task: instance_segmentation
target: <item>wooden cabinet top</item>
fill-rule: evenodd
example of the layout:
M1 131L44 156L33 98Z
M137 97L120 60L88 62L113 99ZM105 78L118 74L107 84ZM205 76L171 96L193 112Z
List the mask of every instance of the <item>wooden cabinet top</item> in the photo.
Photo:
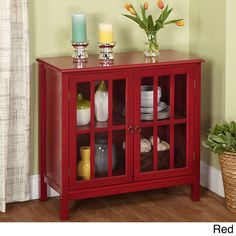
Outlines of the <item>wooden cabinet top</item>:
M127 52L115 53L115 59L113 64L103 65L98 59L98 55L93 54L93 55L90 54L88 59L86 63L74 63L71 56L57 57L41 58L37 59L37 62L42 63L59 71L64 73L69 72L76 72L83 71L111 69L129 68L144 67L146 68L155 66L170 65L189 64L200 63L204 61L188 54L172 50L161 50L160 55L156 58L148 58L141 52Z

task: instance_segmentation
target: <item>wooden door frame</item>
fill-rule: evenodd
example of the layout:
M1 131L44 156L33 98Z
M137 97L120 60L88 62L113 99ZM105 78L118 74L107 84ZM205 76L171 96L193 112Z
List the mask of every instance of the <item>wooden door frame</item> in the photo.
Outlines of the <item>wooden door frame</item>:
M70 106L69 110L70 114L70 158L69 162L70 168L70 173L69 182L70 190L74 190L91 188L107 186L117 184L121 184L133 182L133 136L128 132L128 128L133 125L133 84L132 75L131 71L124 71L122 72L106 72L71 75L69 80L70 82ZM94 117L94 94L95 96L94 81L104 80L108 81L109 85L115 80L126 80L126 122L124 128L119 130L125 130L126 139L127 143L126 154L126 161L125 165L126 171L126 175L100 178L95 179L95 178L88 181L76 181L76 160L77 156L76 153L77 147L76 149L77 130L76 123L76 113L75 115L76 107L76 89L78 83L90 83L91 112L91 126L88 134L90 134L91 156L94 155L95 132L103 132L103 129L96 130L93 117ZM108 120L108 128L104 130L108 131L110 141L112 133L115 129L110 128L114 126ZM91 157L91 177L93 177L94 161ZM112 105L109 101L109 115L112 111ZM113 97L112 96L112 90L109 90L109 98ZM108 152L110 155L112 152L110 144ZM107 159L111 161L111 158Z
M187 139L186 148L186 164L187 168L170 169L166 170L145 172L141 173L140 170L140 133L135 133L134 138L134 182L156 179L189 175L193 174L193 166L194 152L193 148L194 136L194 103L194 80L195 76L194 71L194 65L189 65L185 66L170 66L159 68L154 69L144 70L135 71L134 86L134 93L136 97L136 101L134 104L134 126L141 126L142 122L140 118L140 95L141 77L152 77L169 76L170 78L176 75L187 74L187 102L186 106L187 111L186 124ZM174 117L167 124L174 126ZM157 128L158 124L164 121L157 121L153 127ZM172 102L174 101L174 95L170 94Z

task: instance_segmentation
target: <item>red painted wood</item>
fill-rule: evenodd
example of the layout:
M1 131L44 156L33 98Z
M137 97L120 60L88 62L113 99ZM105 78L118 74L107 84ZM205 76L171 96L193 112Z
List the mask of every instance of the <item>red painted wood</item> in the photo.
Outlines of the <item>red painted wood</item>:
M175 143L174 136L174 131L175 127L174 127L175 105L175 78L174 74L171 74L170 77L170 169L173 169L174 167L174 147Z
M144 122L140 120L140 82L141 78L153 77L154 78L156 74L156 70L151 69L149 70L138 70L135 75L135 83L134 90L137 95L137 101L134 105L134 118L135 126L139 125L142 127L159 127L161 123L161 125L170 125L170 165L171 165L169 170L160 170L141 173L140 170L140 141L141 135L135 135L135 151L135 171L134 177L136 181L140 181L149 180L157 178L161 178L191 174L193 172L191 146L191 137L187 141L188 151L186 155L188 165L184 168L174 168L174 125L177 124L186 123L190 134L193 129L193 125L190 119L175 119L174 116L174 106L173 106L175 102L174 89L175 84L174 79L174 75L180 75L184 74L188 75L188 74L192 75L194 70L194 66L190 65L185 67L180 67L164 68L158 69L158 74L159 78L162 76L167 76L171 79L170 86L170 97L171 111L171 115L169 119L165 121L156 121ZM194 107L191 102L193 97L192 95L194 90L193 81L194 83L194 76L187 76L190 81L188 88L189 102L187 108L190 118L193 117L193 112L192 108Z
M108 85L108 131L109 129L108 134L108 177L111 177L112 175L112 153L113 133L112 129L113 121L113 102L113 81L111 80L109 80Z
M70 171L69 182L69 186L73 186L74 182L77 178L77 154L79 151L77 148L77 131L76 133L77 128L76 113L77 93L77 86L76 81L71 80L69 84L70 88L69 87L70 97L70 105L69 114L70 112L69 119L70 119L69 124L70 124L69 131L70 141L69 146L70 144L69 153L69 165Z
M46 117L45 119L46 113L46 102L45 104L46 97L46 81L45 83L46 78L44 66L43 64L39 63L39 72L38 85L39 91L38 90L39 99L39 113L38 111L39 119L39 159L40 179L40 197L41 201L43 201L47 200L47 185L44 181L44 178L46 174L46 123Z
M92 81L90 83L90 98L91 116L91 120L90 125L92 129L95 129L95 83L96 82ZM90 178L93 179L94 177L94 170L95 162L94 158L95 148L95 134L96 133L92 132L90 134ZM90 128L89 131L90 133ZM78 135L78 132L77 133Z
M130 177L130 182L134 182L134 142L133 135L128 132L129 127L134 127L134 112L133 107L135 99L134 97L135 95L133 90L134 86L133 73L129 71L129 78L126 82L126 93L125 91L126 98L126 102L125 100L126 106L126 118L125 116L126 128L125 141L127 145L127 147L125 150L126 159L125 162L125 167L126 173L129 173Z
M46 138L45 136L46 144L46 176L53 180L57 185L61 186L61 170L62 152L61 148L62 138L62 133L60 132L62 129L62 105L61 101L62 93L62 85L60 75L57 71L52 71L47 68L45 71L46 73L46 94L45 98L46 110L45 115L46 113ZM68 102L68 97L67 100Z
M61 191L61 189L59 185L54 180L47 176L45 176L44 180L47 185L48 185L52 188L58 193L62 192Z
M113 125L112 127L108 128L109 127L99 128L94 128L94 132L96 133L100 133L104 132L102 133L108 132L109 129L112 129L113 131L118 130L124 130L126 127L126 125ZM87 134L91 132L90 126L85 126L87 127L80 127L78 128L77 126L77 132L78 136L80 134Z
M62 156L61 163L61 182L60 203L60 217L63 221L64 220L68 219L69 215L69 179L68 177L70 173L69 172L69 159L70 151L69 146L71 139L69 135L69 96L68 98L69 92L69 84L68 75L63 75L61 80L61 84L62 92L60 103L61 103L61 120L62 118L61 125L61 147L59 147L61 150L61 158Z
M109 186L98 188L91 188L91 189L71 191L69 192L70 198L75 200L82 199L92 198L101 196L105 196L132 192L148 190L160 188L164 188L174 186L186 184L191 184L193 181L193 176L191 175L186 175L188 176L183 176L172 178L168 178L159 180L155 180L140 182L118 185Z
M194 136L193 134L194 140L194 151L195 155L194 164L194 173L193 177L194 179L191 190L192 198L193 201L199 201L200 199L200 139L201 121L200 123L201 117L201 65L199 62L195 67L195 92L194 97L195 101L194 126Z
M141 96L140 87L141 89L141 77L140 77L138 72L135 72L134 85L133 89L134 91L135 98L133 107L134 113L134 127L137 126L143 127L141 125L140 118ZM140 172L140 161L141 157L140 152L140 144L141 134L139 133L134 133L134 181L137 175L138 176Z
M186 103L187 109L189 112L187 114L187 119L186 126L187 124L186 143L186 153L188 156L186 164L188 167L194 171L193 166L193 159L194 147L193 149L194 143L194 139L192 140L194 132L194 115L193 115L195 111L195 100L193 95L195 92L194 84L195 78L194 73L194 69L190 71L189 70L187 81L187 101Z
M75 76L70 76L70 88L71 92L70 111L70 121L71 127L70 131L72 139L75 140L77 136L86 133L90 134L91 158L91 173L94 172L94 146L95 134L101 132L108 132L108 152L109 156L108 160L109 170L108 177L104 177L94 178L88 181L77 180L76 171L77 160L76 147L76 142L72 141L70 148L71 152L70 157L71 172L70 179L70 189L75 190L79 188L81 189L88 188L98 187L115 184L127 183L133 181L133 177L132 156L133 158L132 149L133 146L130 140L133 136L126 136L126 141L131 144L127 146L126 157L126 171L125 175L116 176L112 176L112 160L111 156L112 152L112 136L114 130L120 131L121 130L125 130L126 125L113 125L112 120L112 100L113 88L112 84L114 80L125 80L127 85L126 88L126 104L127 120L128 124L133 120L131 110L132 112L132 93L130 94L133 85L131 80L132 74L129 72L120 72L115 74L111 73L105 73ZM106 128L96 128L96 122L92 120L90 125L87 129L80 133L79 127L76 127L76 94L77 90L76 89L78 84L86 82L93 83L96 81L101 79L107 81L108 81L109 97L109 120ZM91 110L94 106L94 100L91 96ZM95 92L90 90L91 94Z
M164 66L168 66L194 64L202 61L197 58L190 55L172 50L161 50L160 54L158 57L158 62L154 63L148 63L143 53L144 52L130 52L116 53L115 56L114 64L112 64L108 67L105 67L106 70L112 70L117 69L122 71L127 68L133 68L137 69L142 68L155 68ZM37 61L49 66L64 73L84 72L92 71L96 70L97 72L104 71L104 66L100 63L98 59L98 55L89 55L88 63L84 63L84 68L78 68L77 64L73 62L72 58L70 56L64 57L56 57L37 59Z
M170 50L162 51L157 63L147 63L142 52L117 53L114 64L107 67L102 66L97 59L97 55L90 55L88 62L81 68L77 68L77 64L73 63L71 57L64 57L37 59L39 63L39 141L40 175L41 182L40 187L41 200L47 200L47 184L60 193L60 218L65 221L69 216L68 207L70 199L81 199L158 188L173 186L180 184L192 184L192 199L196 201L200 199L200 101L201 60L182 53ZM155 121L145 122L140 120L140 93L141 79L145 77L153 78L155 90L154 95L154 103L157 104L157 86L159 78L167 75L170 79L170 91L171 117L166 120L157 120L157 105L154 109ZM95 135L104 132L108 134L109 152L109 166L108 177L94 178L94 157ZM94 106L95 81L108 80L109 96L109 122L104 126L95 121ZM153 171L140 173L140 142L141 134L138 127L153 129L154 139ZM112 176L112 140L114 131L125 132L126 145L125 158L125 175ZM158 156L156 139L159 130L166 126L170 126L170 169L164 170L158 170ZM78 142L89 140L91 148L90 168L91 177L89 181L78 180L76 170L77 166ZM114 84L114 80L125 80L126 85L125 94L125 123L115 125L112 121L113 116ZM91 120L90 125L83 127L76 127L76 104L78 88L90 94L91 108ZM186 125L186 167L180 168L175 168L174 155L175 135L174 127L178 124ZM175 117L175 107L180 108L181 104L179 100L175 102L175 92L176 75L186 75L186 117Z
M158 128L155 126L154 125L153 132L153 170L156 171L158 166L158 151L157 146ZM158 103L157 99L158 93L158 76L156 76L155 75L153 84L154 90L154 107L153 111L154 117L153 115L153 120L156 121L158 120Z
M159 120L155 122L156 121L141 123L141 127L160 126L158 127L163 126L167 126L171 124L169 123L171 123L169 119L165 120ZM176 119L173 121L175 125L176 124L182 124L187 123L187 119L183 118L185 119Z

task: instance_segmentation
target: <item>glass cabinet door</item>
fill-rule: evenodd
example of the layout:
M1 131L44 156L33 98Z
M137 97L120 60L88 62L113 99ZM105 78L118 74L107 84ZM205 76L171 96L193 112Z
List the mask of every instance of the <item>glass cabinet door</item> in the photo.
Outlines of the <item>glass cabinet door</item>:
M127 127L131 127L133 123L132 96L132 82L129 78L131 77L129 73L115 73L109 74L105 74L80 76L71 78L70 91L70 145L70 185L72 189L85 188L123 183L127 183L133 180L133 138L131 134L127 132Z
M187 174L192 172L193 144L191 140L193 129L193 120L194 112L193 107L194 91L193 70L189 69L163 69L156 71L142 71L136 74L135 87L136 101L134 104L134 124L135 128L134 145L134 155L136 164L135 169L135 180L142 180Z

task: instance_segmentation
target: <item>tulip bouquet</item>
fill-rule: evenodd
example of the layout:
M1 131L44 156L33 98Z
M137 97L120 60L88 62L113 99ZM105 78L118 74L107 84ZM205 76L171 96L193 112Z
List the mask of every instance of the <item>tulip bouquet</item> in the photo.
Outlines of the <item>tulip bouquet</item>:
M178 19L167 21L167 20L171 13L173 9L174 8L169 8L168 4L165 8L164 2L162 0L158 0L157 2L157 6L161 11L157 19L155 20L154 20L152 15L147 16L147 12L149 7L149 3L147 2L140 6L141 8L141 14L139 14L131 3L127 3L126 2L125 7L130 14L122 14L126 17L127 17L137 23L145 32L147 36L147 39L145 43L144 54L147 56L157 56L159 53L159 45L157 41L156 35L159 30L164 28L164 26L171 24L175 24L178 26L184 26L184 22L183 19Z

